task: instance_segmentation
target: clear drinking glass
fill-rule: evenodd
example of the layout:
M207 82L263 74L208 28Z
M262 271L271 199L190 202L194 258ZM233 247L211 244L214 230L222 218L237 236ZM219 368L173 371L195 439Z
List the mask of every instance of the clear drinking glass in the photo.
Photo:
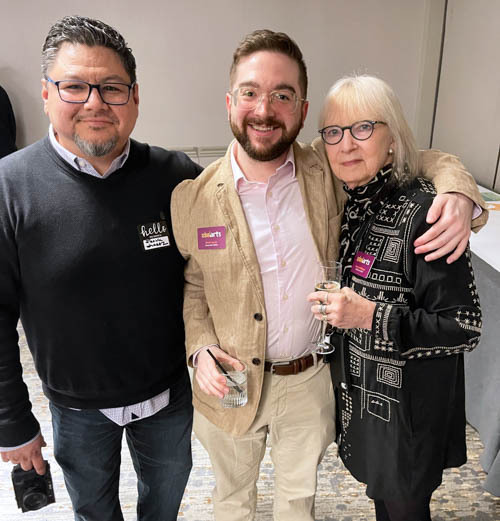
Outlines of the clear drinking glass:
M340 291L342 275L342 267L340 262L334 261L326 261L318 264L315 285L315 291L319 291L329 293L334 293ZM321 325L318 339L314 343L316 347L315 351L319 354L331 354L334 350L334 346L331 345L326 334L327 323L325 315L321 321ZM318 301L319 304L327 304L327 302Z
M247 404L248 399L247 392L247 368L245 364L243 364L244 368L240 371L235 370L232 366L222 363L224 371L220 373L226 377L226 384L229 389L229 391L221 400L222 407L227 408L234 408L241 407Z

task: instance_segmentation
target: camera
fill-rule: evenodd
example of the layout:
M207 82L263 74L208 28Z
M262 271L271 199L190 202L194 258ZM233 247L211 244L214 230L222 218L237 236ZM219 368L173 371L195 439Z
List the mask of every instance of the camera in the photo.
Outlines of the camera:
M25 472L18 463L12 470L12 480L18 507L24 512L37 510L55 501L52 479L50 471L50 465L46 461L46 471L44 475L38 475L34 468Z

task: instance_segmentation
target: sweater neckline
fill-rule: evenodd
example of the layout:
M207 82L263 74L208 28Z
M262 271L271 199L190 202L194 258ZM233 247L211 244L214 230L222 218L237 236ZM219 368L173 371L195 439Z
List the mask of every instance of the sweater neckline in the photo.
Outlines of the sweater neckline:
M108 176L103 178L98 178L81 171L63 159L56 151L51 143L48 135L46 135L43 141L44 146L49 155L56 164L67 174L89 183L108 184L113 184L125 178L129 172L134 171L134 166L143 152L144 145L141 144L130 138L130 150L128 158L124 165Z

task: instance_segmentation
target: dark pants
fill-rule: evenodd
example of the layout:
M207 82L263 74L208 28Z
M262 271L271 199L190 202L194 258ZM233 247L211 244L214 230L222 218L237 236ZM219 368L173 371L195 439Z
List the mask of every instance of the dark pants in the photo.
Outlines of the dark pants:
M170 389L170 402L168 406L152 416L131 423L123 427L117 425L97 410L86 410L76 411L50 403L53 425L55 458L63 470L66 486L72 502L76 521L124 521L118 495L120 471L122 436L124 430L138 480L137 521L175 521L192 465L191 450L192 410L190 381L186 370L186 377Z
M409 502L399 502L391 500L375 500L376 520L379 521L431 521L430 512L430 505L429 507L431 496L420 500L416 500Z

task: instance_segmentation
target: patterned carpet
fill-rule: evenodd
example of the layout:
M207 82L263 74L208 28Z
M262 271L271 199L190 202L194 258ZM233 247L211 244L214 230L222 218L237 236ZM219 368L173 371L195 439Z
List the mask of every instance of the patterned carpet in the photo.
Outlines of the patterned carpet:
M433 521L500 521L500 500L481 489L481 484L485 475L480 466L479 459L482 446L477 434L470 426L467 431L469 463L458 469L452 469L445 473L443 485L435 492L431 505ZM20 331L22 348L21 352L25 380L30 390L35 414L42 424L42 430L48 445L43 454L51 463L56 499L56 503L38 511L21 514L16 505L10 478L11 464L0 463L0 521L72 521L70 501L65 490L61 471L54 460L52 452L52 435L47 401L42 393L22 331ZM316 504L316 520L321 521L370 521L374 519L372 502L364 496L364 487L353 479L343 468L340 461L336 456L336 449L332 445L319 469L319 487ZM208 456L197 440L193 437L193 469L182 503L179 520L192 521L208 521L213 519L211 493L214 483ZM259 496L256 521L272 521L273 471L268 452L263 462L258 486ZM128 451L124 449L123 456L120 495L126 521L135 521L136 481Z

